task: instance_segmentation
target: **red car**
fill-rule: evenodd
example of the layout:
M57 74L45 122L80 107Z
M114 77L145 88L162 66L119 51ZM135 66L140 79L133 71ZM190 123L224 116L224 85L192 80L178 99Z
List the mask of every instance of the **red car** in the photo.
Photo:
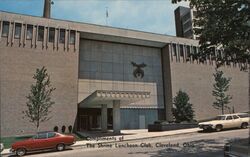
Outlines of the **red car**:
M73 145L75 143L75 139L74 136L70 136L61 134L56 132L39 132L39 133L31 138L26 140L15 142L16 143L12 144L11 151L16 153L16 155L21 156L25 155L27 151L33 151L47 149L55 148L59 151L61 151L65 149L65 146Z

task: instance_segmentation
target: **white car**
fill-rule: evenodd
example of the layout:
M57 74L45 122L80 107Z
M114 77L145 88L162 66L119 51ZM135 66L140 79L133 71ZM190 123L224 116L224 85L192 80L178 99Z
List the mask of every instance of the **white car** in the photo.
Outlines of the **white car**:
M220 115L218 116L213 120L205 122L199 123L199 128L204 129L202 130L206 130L213 129L211 130L221 131L222 129L237 128L244 128L244 129L248 127L249 123L249 114L245 113L239 113L235 114L230 114Z
M1 142L0 144L0 151L1 153L4 149L4 146Z

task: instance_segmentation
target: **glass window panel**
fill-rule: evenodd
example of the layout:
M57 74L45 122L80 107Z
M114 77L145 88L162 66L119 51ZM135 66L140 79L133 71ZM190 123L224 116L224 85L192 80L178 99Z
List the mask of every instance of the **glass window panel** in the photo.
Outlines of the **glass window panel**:
M2 35L3 37L7 37L9 33L9 22L4 21L3 24Z
M64 29L60 29L60 36L59 41L60 43L64 43L65 41L65 30Z
M33 26L31 25L27 25L27 28L26 39L31 40L33 35Z
M16 23L15 26L15 32L14 37L18 39L21 37L21 24L20 23Z
M57 135L53 132L50 132L49 134L48 132L48 138L56 137L54 136Z
M55 28L49 28L49 42L54 42L55 38Z
M75 31L70 31L70 44L74 44L75 42Z
M44 27L43 26L39 26L38 31L38 41L43 41L44 37Z
M40 133L42 134L38 134L38 139L46 139L47 137L47 133Z

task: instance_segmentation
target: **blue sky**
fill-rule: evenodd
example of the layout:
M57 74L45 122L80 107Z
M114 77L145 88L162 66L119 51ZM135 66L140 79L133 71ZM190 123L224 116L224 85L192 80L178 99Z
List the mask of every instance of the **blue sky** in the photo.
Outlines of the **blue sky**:
M108 25L114 27L131 29L149 32L171 35L175 35L174 9L178 7L179 5L184 6L188 6L188 2L184 2L173 5L170 0L53 0L55 5L52 5L52 18L58 19L62 19L81 22L102 25L106 25L106 8L107 6L109 15L108 20ZM37 16L42 16L44 0L0 0L0 10L5 11L25 14Z

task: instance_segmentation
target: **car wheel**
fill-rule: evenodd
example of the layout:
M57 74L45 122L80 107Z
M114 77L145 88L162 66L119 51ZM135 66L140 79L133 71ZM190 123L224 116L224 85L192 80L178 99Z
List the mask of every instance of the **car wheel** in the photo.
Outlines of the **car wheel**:
M215 129L217 132L221 131L222 129L222 125L217 125Z
M241 127L242 129L246 129L248 125L247 123L242 123Z
M65 149L65 145L63 144L58 144L56 148L58 151L63 151Z
M23 148L19 148L21 149L17 149L16 154L16 155L20 156L24 156L26 154L26 150Z

